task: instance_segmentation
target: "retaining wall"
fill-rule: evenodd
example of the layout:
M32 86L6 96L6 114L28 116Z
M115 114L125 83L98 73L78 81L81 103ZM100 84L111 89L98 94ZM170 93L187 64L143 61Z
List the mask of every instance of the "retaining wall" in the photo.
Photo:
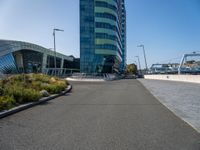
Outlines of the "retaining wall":
M144 78L147 79L162 80L176 81L189 82L196 83L200 83L200 75L144 75Z

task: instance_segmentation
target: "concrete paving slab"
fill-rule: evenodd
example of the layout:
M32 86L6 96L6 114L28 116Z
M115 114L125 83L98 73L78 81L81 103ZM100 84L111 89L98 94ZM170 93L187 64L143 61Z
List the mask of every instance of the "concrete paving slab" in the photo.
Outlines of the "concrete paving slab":
M194 83L183 82L169 81L157 80L139 79L140 82L149 90L150 90L153 95L159 99L161 103L162 103L178 116L189 124L199 132L200 132L200 84Z

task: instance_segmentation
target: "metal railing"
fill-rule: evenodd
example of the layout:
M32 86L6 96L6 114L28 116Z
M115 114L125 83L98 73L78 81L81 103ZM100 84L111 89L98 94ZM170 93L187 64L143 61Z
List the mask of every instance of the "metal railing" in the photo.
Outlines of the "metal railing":
M73 69L59 68L45 68L47 69L43 69L42 72L43 73L51 76L55 76L64 77L70 76L74 73L79 72L81 71L78 69Z

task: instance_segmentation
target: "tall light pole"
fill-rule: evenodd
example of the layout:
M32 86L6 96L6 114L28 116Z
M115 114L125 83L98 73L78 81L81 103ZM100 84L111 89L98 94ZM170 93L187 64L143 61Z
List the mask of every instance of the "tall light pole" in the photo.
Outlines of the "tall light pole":
M54 44L54 67L57 68L56 63L56 43L55 36L55 32L58 31L64 32L64 30L55 28L53 30Z
M138 60L139 68L141 74L141 68L139 56L135 56Z
M138 62L136 61L134 61L135 66L136 64L137 69L139 69Z
M134 61L135 65L139 67L137 61Z
M136 65L136 69L138 72L139 68L138 63L137 61L134 61L135 67Z
M138 45L137 47L142 47L143 49L144 58L145 62L146 72L148 71L147 63L145 50L144 45L140 44L142 45Z

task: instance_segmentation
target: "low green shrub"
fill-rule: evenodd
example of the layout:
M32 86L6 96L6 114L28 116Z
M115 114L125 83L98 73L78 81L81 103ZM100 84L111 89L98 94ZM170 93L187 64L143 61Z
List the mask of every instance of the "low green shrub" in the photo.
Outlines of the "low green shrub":
M38 81L32 81L32 82L29 86L29 88L31 88L39 91L42 90L42 82Z
M0 86L0 96L2 96L4 92L3 88Z
M17 83L22 82L26 82L24 81L28 80L28 76L24 74L19 74L21 75L15 75L8 77L8 81L6 81L12 84L16 83L17 81Z
M29 77L30 75L33 79L33 80L45 83L49 83L51 77L47 75L41 74L30 74Z
M21 86L14 85L11 87L7 87L5 90L5 95L8 95L12 97L16 100L16 103L20 104L28 102L37 101L41 98L41 96L40 92L35 90L36 89L25 88Z
M45 84L41 84L41 89L45 90L51 94L55 94L59 93L64 90L65 90L66 86L67 88L68 83L64 80L62 80L52 77L49 82L47 85L47 83Z
M58 90L56 86L52 84L49 84L42 87L42 88L47 91L47 92L51 94L55 94L59 92L59 88Z
M16 84L14 85L6 85L4 88L4 95L7 96L13 97L16 101L17 103L21 103L22 100L20 100L22 96L22 87Z
M13 107L14 107L15 103L15 101L12 97L6 96L0 96L0 111L5 110L7 110Z
M38 101L42 96L39 91L37 91L33 89L25 89L23 90L22 99L23 103L29 102Z
M57 94L64 90L66 90L65 89L69 83L65 80L60 79L56 77L52 77L47 75L41 74L22 74L20 75L14 75L4 79L0 80L0 101L1 99L0 106L0 111L4 109L8 109L14 105L17 105L22 104L27 102L38 101L43 95L44 97L44 93L45 89L49 94Z
M56 83L52 84L49 84L42 87L42 88L51 94L55 94L60 93L64 90L65 90L66 86L65 84L61 84Z

